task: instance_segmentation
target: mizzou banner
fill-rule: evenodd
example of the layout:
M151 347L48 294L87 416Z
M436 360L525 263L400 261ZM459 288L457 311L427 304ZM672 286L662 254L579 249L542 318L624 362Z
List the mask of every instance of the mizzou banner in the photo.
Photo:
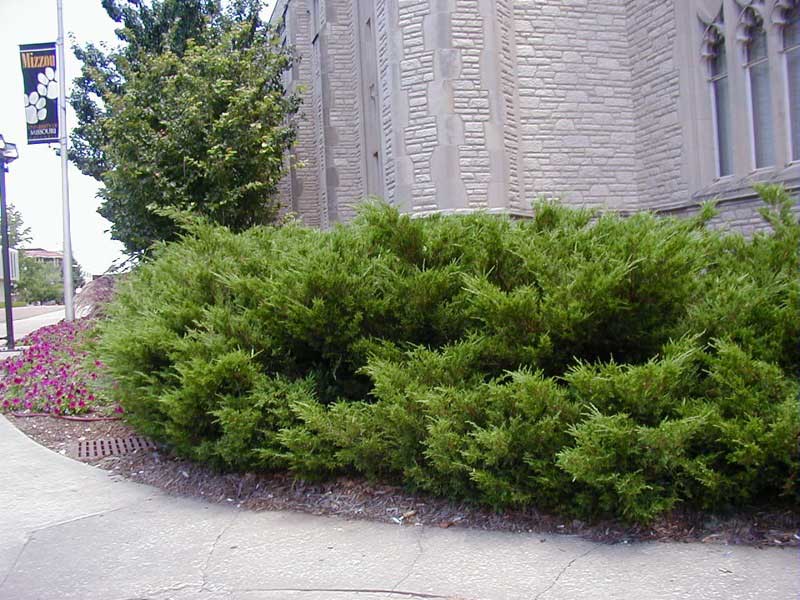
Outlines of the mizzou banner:
M20 57L23 76L25 116L27 125L28 144L59 142L58 102L59 94L58 73L56 61L56 43L43 43L39 44L20 45Z

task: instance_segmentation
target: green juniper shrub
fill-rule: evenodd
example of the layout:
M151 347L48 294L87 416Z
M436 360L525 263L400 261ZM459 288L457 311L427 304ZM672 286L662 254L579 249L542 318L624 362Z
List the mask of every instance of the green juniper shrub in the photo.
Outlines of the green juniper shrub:
M586 418L570 429L576 445L561 450L557 463L577 480L596 490L595 505L586 506L590 510L617 513L631 519L648 521L683 500L708 508L745 505L761 497L774 498L790 493L797 476L797 437L800 432L799 391L797 381L786 376L779 367L755 360L734 344L720 341L702 351L692 347L676 355L682 344L675 345L664 357L641 365L580 365L565 376L579 403L586 407Z
M656 425L666 418L674 417L682 403L696 393L700 380L704 354L694 339L688 338L665 346L662 356L655 357L642 364L620 364L612 360L604 363L578 362L563 376L568 388L581 405L594 407L605 414L624 413L634 418L638 424Z
M541 372L522 370L510 374L507 378L489 383L479 389L484 401L482 423L472 422L461 453L477 492L475 497L496 507L534 505L547 508L557 508L569 502L571 488L568 475L556 465L555 458L558 451L569 443L568 427L577 421L579 414L576 404L570 400L566 391L550 378L544 377Z
M544 228L536 221L519 223L509 237L516 243L512 252L523 257L523 267L514 285L505 290L484 274L465 278L465 288L473 296L467 309L480 327L501 364L507 369L531 363L552 375L562 374L576 358L591 360L614 357L623 362L640 362L655 354L670 337L682 334L680 322L697 286L697 277L707 260L708 245L704 236L698 233L698 220L667 220L644 214L625 219L610 215L601 216L591 224L582 218L563 229ZM551 213L561 209L546 205L540 208Z
M594 493L581 496L583 512L621 515L625 519L647 522L671 508L684 498L682 487L698 478L706 478L704 456L694 457L687 451L694 437L707 425L701 415L679 419L668 419L654 427L639 425L636 420L624 413L606 415L593 408L586 412L582 421L569 430L575 440L575 446L567 447L559 453L558 464L578 481L587 484Z
M122 283L100 333L96 353L110 368L128 419L143 432L182 455L226 469L286 469L304 478L353 473L495 508L536 506L578 516L611 515L634 521L649 521L678 505L715 509L788 501L797 486L798 380L800 365L800 227L784 190L761 187L771 231L751 238L708 229L709 207L691 220L662 219L646 214L625 218L539 203L532 220L519 220L484 214L413 219L384 204L368 203L352 223L323 232L292 222L233 233L222 227L184 218L185 235L177 242L161 245Z
M797 490L798 444L800 429L800 386L797 379L782 371L779 366L756 359L737 345L726 341L716 341L710 353L707 369L707 377L702 383L702 398L714 408L710 414L710 428L700 450L716 458L712 463L719 476L719 484L714 494L708 494L704 500L731 505L739 505L756 500L760 497L776 497L780 494L785 495Z
M704 339L728 338L740 345L756 358L781 365L796 374L800 373L800 294L800 225L791 211L792 202L779 186L759 186L758 190L766 205L759 212L771 226L771 232L757 232L750 240L738 235L708 235L711 252L700 282L701 290L687 307L688 316L685 328L704 333Z

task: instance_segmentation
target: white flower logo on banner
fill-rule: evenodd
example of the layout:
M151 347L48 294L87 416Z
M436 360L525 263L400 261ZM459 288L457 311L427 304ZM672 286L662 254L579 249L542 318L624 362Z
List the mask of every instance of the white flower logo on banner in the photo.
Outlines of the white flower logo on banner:
M46 98L41 96L35 91L30 94L25 94L25 100L24 98L26 120L28 124L35 124L45 119L47 115L46 104Z
M58 98L59 93L55 70L51 67L47 67L44 72L39 73L37 77L38 81L37 90L25 95L24 100L26 120L28 124L35 124L47 118L47 109L46 107L47 99L54 100Z
M37 77L38 81L37 90L39 96L53 100L58 98L58 93L59 93L55 70L48 66L43 73L39 73Z

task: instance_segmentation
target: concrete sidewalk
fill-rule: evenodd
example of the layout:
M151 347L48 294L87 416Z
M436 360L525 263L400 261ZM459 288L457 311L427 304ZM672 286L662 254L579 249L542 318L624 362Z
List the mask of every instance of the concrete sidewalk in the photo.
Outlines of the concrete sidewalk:
M667 598L788 599L800 596L800 564L796 550L680 544L599 545L571 537L480 532L469 530L395 526L279 512L256 513L166 495L157 490L115 478L106 472L72 461L35 444L0 416L0 600L170 600L346 600L390 600L404 598L453 598L472 600L608 598L646 600Z
M23 320L61 310L63 318L64 305L28 305L26 306L14 306L12 309L13 318L15 322L18 320ZM0 323L5 324L5 313L4 308L0 310Z
M54 324L65 318L65 307L61 305L54 305L52 306L41 306L19 307L13 309L13 320L15 341L19 343L25 336L42 327ZM4 337L6 332L5 323L5 315L1 309L2 318L0 320L0 335Z

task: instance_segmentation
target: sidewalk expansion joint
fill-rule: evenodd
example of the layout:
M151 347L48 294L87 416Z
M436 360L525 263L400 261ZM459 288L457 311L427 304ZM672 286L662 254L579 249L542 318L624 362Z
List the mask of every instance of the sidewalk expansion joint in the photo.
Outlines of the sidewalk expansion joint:
M200 588L198 584L179 584L168 587L160 588L156 590L146 592L146 593L130 597L125 597L118 600L156 600L156 597L175 592L178 592L192 588L197 588L200 592Z
M389 596L399 596L407 598L438 599L443 600L462 600L449 595L447 596L427 593L385 589L371 588L246 588L231 590L231 591L242 593L265 592L286 592L309 593L349 593L372 594L381 594Z

